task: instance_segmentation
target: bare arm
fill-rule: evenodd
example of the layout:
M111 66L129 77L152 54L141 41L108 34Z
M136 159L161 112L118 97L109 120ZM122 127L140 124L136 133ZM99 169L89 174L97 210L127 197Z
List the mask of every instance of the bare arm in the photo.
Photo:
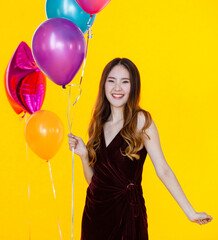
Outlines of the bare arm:
M167 169L169 170L163 174L158 176L159 178L163 183L166 187L177 202L188 218L190 221L191 217L195 214L195 211L185 195L174 173L171 169Z
M90 165L89 164L89 158L87 153L86 155L81 157L81 160L83 168L84 175L87 182L89 185L91 182L91 180L94 173L93 167Z
M75 155L76 154L80 156L83 168L84 175L86 180L88 184L90 184L92 177L94 173L93 167L90 164L89 166L89 161L88 152L86 147L82 139L81 138L76 136L71 133L68 135L69 139L69 148L72 152L72 148L74 148Z
M212 217L208 215L204 212L197 213L192 206L185 195L174 173L166 161L161 146L158 131L156 125L152 119L152 124L146 129L146 133L150 136L150 140L146 138L145 134L143 134L143 139L144 145L155 168L157 175L169 191L186 215L190 221L200 223L198 224L206 223L212 220ZM145 123L145 119L143 114L138 114L138 129L140 130Z

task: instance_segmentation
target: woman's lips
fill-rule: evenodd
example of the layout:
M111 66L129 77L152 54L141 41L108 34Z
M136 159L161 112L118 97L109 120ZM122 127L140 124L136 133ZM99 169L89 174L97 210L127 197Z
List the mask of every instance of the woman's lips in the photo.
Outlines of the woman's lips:
M112 94L112 97L116 99L120 99L125 95L123 94Z

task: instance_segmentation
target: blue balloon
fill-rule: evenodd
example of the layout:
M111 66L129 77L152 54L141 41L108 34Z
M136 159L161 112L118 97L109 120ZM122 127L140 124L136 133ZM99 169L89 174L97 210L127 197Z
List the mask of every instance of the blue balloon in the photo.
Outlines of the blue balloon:
M87 23L89 23L90 27L92 26L96 17L96 13L95 15L94 13L90 21L90 14L86 13L78 4L75 0L47 0L46 3L46 10L47 18L65 18L71 21L77 25L85 35L86 31L87 33L88 27Z

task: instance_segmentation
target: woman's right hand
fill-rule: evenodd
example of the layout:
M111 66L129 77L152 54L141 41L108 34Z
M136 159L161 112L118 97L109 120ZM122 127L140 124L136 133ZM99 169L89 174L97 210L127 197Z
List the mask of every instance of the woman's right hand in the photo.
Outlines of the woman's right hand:
M69 135L68 133L69 142L68 140L69 146L69 148L72 152L72 148L74 148L74 153L80 156L81 159L87 156L88 156L88 152L86 146L81 138L76 136L71 133Z

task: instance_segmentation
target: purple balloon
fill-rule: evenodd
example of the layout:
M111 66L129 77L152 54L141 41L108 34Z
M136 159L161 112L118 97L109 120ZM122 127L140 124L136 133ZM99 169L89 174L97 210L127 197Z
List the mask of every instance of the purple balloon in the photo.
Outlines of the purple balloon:
M38 66L46 75L50 79L55 83L59 85L65 85L69 83L74 77L80 68L85 56L86 45L84 36L82 32L78 27L78 26L71 21L63 18L53 18L43 22L37 29L34 34L32 42L32 49L34 58Z

